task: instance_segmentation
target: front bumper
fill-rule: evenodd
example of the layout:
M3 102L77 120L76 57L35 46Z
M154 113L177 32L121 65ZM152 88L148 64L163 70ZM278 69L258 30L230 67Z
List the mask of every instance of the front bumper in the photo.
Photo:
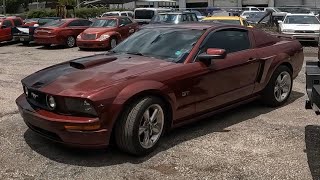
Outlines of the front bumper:
M57 114L47 111L35 108L30 105L23 94L16 99L16 103L19 109L19 111L27 126L32 130L40 135L53 141L61 143L72 146L93 148L106 147L109 143L109 134L107 129L100 129L92 131L69 130L65 129L65 125L71 126L96 124L99 120L98 118L80 117L76 117Z
M96 49L105 48L110 48L110 44L109 39L103 41L93 40L81 40L77 39L77 46L80 48Z
M281 34L288 35L292 36L292 38L300 41L317 41L318 43L319 39L319 33L288 33L284 32Z
M22 35L13 35L13 40L16 41L25 42L29 42L34 40L34 37L31 35L26 35L20 34Z

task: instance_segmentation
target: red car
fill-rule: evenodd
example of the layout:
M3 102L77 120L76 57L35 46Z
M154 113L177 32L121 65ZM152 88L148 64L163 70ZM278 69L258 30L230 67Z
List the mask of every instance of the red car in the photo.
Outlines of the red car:
M106 17L98 19L92 24L90 28L87 29L77 37L77 45L80 49L95 48L105 48L110 49L114 48L117 44L128 37L135 32L138 28L138 24L127 17L120 16L118 17Z
M50 46L53 44L60 45L64 45L70 48L76 46L76 37L82 32L90 26L92 22L88 20L84 19L61 19L63 20L58 20L50 22L36 29L34 34L34 38L36 43L39 44L46 46Z
M304 56L301 44L294 40L283 40L257 29L225 24L200 24L191 24L147 26L136 32L108 53L81 58L69 61L39 71L22 80L24 92L16 101L23 119L30 129L54 141L76 146L95 147L103 147L108 145L112 136L119 149L132 154L140 155L149 153L154 150L164 132L171 129L257 99L272 107L283 105L289 97L292 89L293 79L297 77L302 67Z
M23 20L21 18L17 17L9 17L7 18L0 18L0 42L7 41L13 40L12 39L12 27L22 26L21 25L23 24Z

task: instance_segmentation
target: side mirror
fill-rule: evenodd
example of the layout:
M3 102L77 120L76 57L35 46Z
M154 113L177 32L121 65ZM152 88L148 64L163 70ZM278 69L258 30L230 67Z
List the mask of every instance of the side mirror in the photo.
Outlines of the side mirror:
M280 20L279 21L278 19L278 24L280 24L284 22Z
M5 29L7 26L6 25L2 25L1 28L1 29Z
M119 27L121 27L125 26L125 24L120 24Z
M209 48L208 48L206 52L199 55L197 59L201 62L205 64L206 66L210 66L211 64L211 60L214 59L223 59L225 58L227 54L225 49Z

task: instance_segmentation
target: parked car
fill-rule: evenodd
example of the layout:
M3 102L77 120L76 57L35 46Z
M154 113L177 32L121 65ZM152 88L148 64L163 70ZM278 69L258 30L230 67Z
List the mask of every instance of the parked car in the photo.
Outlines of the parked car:
M102 48L111 49L115 47L119 43L128 37L132 34L137 31L138 27L137 23L132 21L130 18L126 17L116 16L118 17L106 17L98 19L87 29L80 34L77 38L77 45L80 49L95 48Z
M125 16L133 18L134 16L134 12L130 11L110 11L112 12L107 12L101 15L101 17L116 16Z
M253 26L257 25L259 22L260 20L260 24L268 24L266 23L270 22L270 16L266 16L267 14L267 12L256 12L251 14L246 18L248 19L246 19L249 24Z
M248 7L243 7L242 10L245 11L252 11L256 12L257 11L262 11L258 8L253 6L246 6Z
M140 24L146 24L150 22L153 17L154 16L160 14L158 13L167 12L173 11L171 9L161 8L136 8L134 11L134 20Z
M261 12L259 11L243 11L240 15L241 18L246 19L251 15L253 15L255 13Z
M199 11L195 10L192 10L188 12L195 13L199 21L200 21L204 18L207 16L205 16Z
M12 39L12 28L17 26L21 26L23 24L23 20L21 18L17 17L8 17L6 18L0 18L0 42L7 41L11 41Z
M76 46L76 40L77 36L90 26L92 22L88 20L84 19L63 19L59 20L56 20L48 23L36 29L34 33L34 38L36 43L39 44L46 46L51 46L52 44L61 45L65 45L65 46L70 48Z
M23 43L25 45L29 44L32 41L34 41L34 32L37 28L42 26L52 21L62 19L59 17L45 17L41 18L38 18L37 21L33 20L31 20L22 26L20 27L16 27L12 29L13 34L13 38L15 41L19 41Z
M250 26L248 22L244 19L240 17L236 16L214 16L210 17L207 17L202 20L202 22L216 22L230 24L236 25L240 25L249 27Z
M151 19L150 24L168 23L179 24L179 23L190 22L198 22L198 19L195 13L187 12L168 12L164 13L160 13L157 15L156 15Z
M297 40L283 40L257 29L232 25L197 23L174 25L150 25L142 28L117 46L111 52L77 59L58 64L39 71L22 80L24 92L16 101L20 112L24 120L31 130L57 142L84 147L105 147L109 144L111 135L116 145L123 151L137 155L149 154L157 147L158 141L165 131L200 119L247 102L259 99L268 106L274 107L283 105L288 99L292 90L293 79L297 77L302 67L304 61L303 48Z
M312 14L292 14L288 13L284 19L284 21L279 21L279 28L281 33L284 34L292 36L292 37L301 41L319 41L320 25L319 19L314 15Z

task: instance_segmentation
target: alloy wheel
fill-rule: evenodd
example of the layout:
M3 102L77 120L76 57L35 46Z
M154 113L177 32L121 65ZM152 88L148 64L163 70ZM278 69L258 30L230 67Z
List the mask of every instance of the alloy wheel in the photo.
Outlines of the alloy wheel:
M274 88L274 93L275 99L279 102L281 102L285 100L288 96L290 94L292 82L290 74L286 71L280 73L276 80Z
M147 108L146 110L143 115L143 116L140 121L139 130L139 135L138 133L140 145L142 146L142 147L147 149L152 147L156 144L160 137L162 133L164 125L164 114L163 110L160 105L156 104L154 104Z

